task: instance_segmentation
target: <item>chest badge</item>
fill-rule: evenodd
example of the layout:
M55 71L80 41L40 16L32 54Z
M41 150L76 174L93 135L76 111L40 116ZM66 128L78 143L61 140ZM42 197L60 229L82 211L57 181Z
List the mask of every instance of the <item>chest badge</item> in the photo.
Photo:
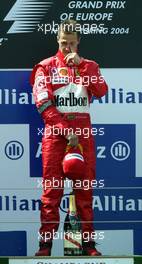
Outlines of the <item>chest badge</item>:
M60 68L58 68L58 72L59 76L60 76L64 77L62 76L68 76L68 69L64 67Z

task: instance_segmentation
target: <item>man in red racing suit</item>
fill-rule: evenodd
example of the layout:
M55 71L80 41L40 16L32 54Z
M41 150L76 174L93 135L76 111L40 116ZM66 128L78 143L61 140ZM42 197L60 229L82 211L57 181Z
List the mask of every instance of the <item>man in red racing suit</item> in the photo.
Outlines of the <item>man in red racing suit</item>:
M86 170L82 180L87 179L91 182L95 177L95 158L93 137L91 133L91 125L89 111L89 104L92 94L96 97L101 97L105 95L108 89L106 84L100 72L98 64L94 61L88 60L80 57L77 52L77 47L79 43L79 38L77 32L71 31L67 31L60 26L57 39L59 44L59 49L56 55L42 61L34 67L31 78L31 82L33 86L33 92L36 105L45 123L45 132L43 136L42 143L43 184L43 189L41 211L41 227L39 232L41 237L39 250L35 256L46 256L51 255L52 239L52 234L50 239L45 239L44 234L57 232L59 224L59 208L63 192L63 188L56 188L52 187L53 178L60 182L64 177L62 165L62 161L64 156L66 146L69 141L70 146L75 146L79 143L83 146L85 163L86 163ZM86 189L82 188L74 188L77 210L82 223L82 233L88 232L91 240L87 241L83 240L83 249L85 255L98 256L102 254L95 248L95 243L91 237L92 232L94 232L93 223L92 196L92 188ZM45 188L46 179L50 180L51 184L50 187ZM84 129L89 129L89 134L87 138L83 133ZM75 21L66 21L66 23L75 25ZM76 129L80 129L81 133L77 136Z

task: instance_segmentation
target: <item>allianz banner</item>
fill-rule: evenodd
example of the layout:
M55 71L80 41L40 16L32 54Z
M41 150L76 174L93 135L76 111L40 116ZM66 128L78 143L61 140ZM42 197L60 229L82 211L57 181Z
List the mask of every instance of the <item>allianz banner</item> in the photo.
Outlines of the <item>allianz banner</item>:
M100 99L93 98L90 107L92 125L96 142L95 148L97 156L97 177L94 183L93 206L95 217L94 226L96 230L95 235L99 250L105 255L125 255L142 254L141 244L142 228L142 221L141 217L142 209L142 167L141 158L142 140L141 140L142 128L141 118L142 92L141 81L142 69L102 69L102 72L109 86L109 94ZM42 189L41 150L41 140L43 132L43 124L34 103L31 87L29 81L31 70L22 70L0 70L0 132L1 136L0 141L1 148L0 153L1 172L0 207L1 214L0 227L0 254L10 256L14 255L21 256L23 255L32 256L38 248L38 229L40 225L39 219L40 205L40 200ZM66 213L68 210L70 189L65 187L65 192L60 207L60 226L58 236L54 241L53 256L59 256L63 255L63 224ZM13 245L7 249L6 240L15 241ZM84 188L89 188L87 180L84 183Z

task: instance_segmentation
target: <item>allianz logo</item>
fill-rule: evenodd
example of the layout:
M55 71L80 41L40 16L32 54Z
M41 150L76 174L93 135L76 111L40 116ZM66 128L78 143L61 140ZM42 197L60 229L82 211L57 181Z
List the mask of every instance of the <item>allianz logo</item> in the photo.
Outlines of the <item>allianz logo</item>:
M5 153L6 157L12 160L17 160L21 158L23 156L24 152L24 148L21 142L14 140L12 141L10 141L6 144L5 149Z
M126 89L124 88L117 88L119 89L114 88L110 88L108 92L105 96L101 98L97 98L93 97L91 103L93 103L95 99L98 103L103 104L138 104L142 103L142 91L137 91L137 89L135 89L132 91L126 91Z
M98 102L100 104L141 104L142 102L142 92L140 91L126 91L125 89L121 88L118 89L114 88L110 88L109 91L104 97L100 98L95 98L93 95L91 102L92 104L94 101L94 100ZM25 105L31 104L35 104L33 95L32 91L31 93L23 92L19 92L15 89L0 89L0 105L5 104L13 104L11 105L20 104L27 104ZM79 99L78 104L83 104L83 105L87 103L86 98L81 98L83 99ZM57 103L62 104L61 100L63 99L57 98ZM72 98L72 102L74 101L76 104L76 100L71 96ZM68 101L67 99L64 103L68 103ZM30 87L29 91L31 89Z
M39 211L41 206L41 200L39 199L33 199L26 197L18 197L18 195L0 195L0 211L33 211Z
M92 207L95 212L111 212L111 218L113 212L140 212L140 216L141 216L142 208L142 199L139 191L136 198L132 198L132 194L130 194L130 197L121 194L121 195L100 195L93 196L93 205ZM0 195L0 211L21 211L25 212L29 211L39 211L41 207L41 200L37 198L37 199L33 198L23 197L13 194L15 195ZM69 194L65 194L62 199L60 207L60 210L65 213L69 212L68 211L69 205ZM117 217L116 213L115 214Z
M93 210L101 212L108 212L106 211L113 212L118 212L116 211L125 212L134 211L134 212L138 211L142 211L142 199L140 198L126 198L126 196L124 195L102 195L102 193L99 197L99 195L93 196ZM68 212L69 204L69 194L65 194L62 199L61 203L60 208L62 212L66 213Z
M130 157L131 153L131 149L128 143L120 140L121 141L117 141L113 142L111 146L110 147L110 151L108 151L108 148L104 145L99 146L99 144L96 148L96 155L98 159L104 159L108 158L109 155L111 155L111 157L119 162L122 162L126 160ZM42 152L42 143L40 142L38 142L35 158L41 158ZM43 135L42 133L44 130L43 131L41 130L39 135Z
M19 105L25 104L23 105L35 104L33 95L32 91L31 93L23 92L18 93L16 89L0 89L0 105L8 105L8 104L12 105L21 104Z

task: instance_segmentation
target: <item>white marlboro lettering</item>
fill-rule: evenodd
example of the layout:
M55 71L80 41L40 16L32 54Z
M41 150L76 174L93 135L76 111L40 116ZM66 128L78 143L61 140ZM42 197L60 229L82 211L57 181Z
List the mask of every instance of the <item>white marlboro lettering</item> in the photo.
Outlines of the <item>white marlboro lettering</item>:
M88 101L87 99L89 98L85 97L80 97L76 98L74 93L69 93L69 97L58 96L60 95L55 96L55 105L58 106L78 106L76 105L83 106L87 106Z
M62 87L54 91L54 96L56 108L61 112L63 113L66 112L66 113L70 112L89 113L89 101L88 97L87 88L82 85L73 83L69 83L69 84Z

